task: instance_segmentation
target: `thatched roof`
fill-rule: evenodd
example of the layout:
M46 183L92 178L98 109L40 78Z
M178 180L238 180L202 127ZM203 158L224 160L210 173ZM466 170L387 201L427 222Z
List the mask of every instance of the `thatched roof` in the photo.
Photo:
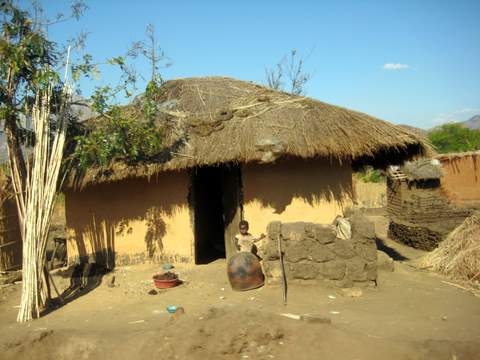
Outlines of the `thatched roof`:
M431 159L416 159L418 160L408 161L402 165L401 170L406 176L408 180L422 180L439 179L443 174L439 160Z
M107 168L90 169L85 174L74 174L70 178L70 186L82 186L92 183L118 180L129 177L150 176L160 171L185 169L199 166L226 163L271 162L281 157L298 157L302 158L323 157L338 159L342 161L373 162L380 159L384 163L399 163L413 156L430 154L430 148L422 137L400 127L365 114L305 97L288 94L248 82L222 77L188 78L168 81L162 87L162 94L158 100L160 104L159 122L166 130L169 147L153 161L133 166L118 162Z

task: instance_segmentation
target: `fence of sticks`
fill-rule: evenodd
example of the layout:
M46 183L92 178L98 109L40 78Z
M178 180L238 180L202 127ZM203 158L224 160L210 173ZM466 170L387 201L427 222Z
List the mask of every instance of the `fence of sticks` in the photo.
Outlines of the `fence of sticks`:
M18 216L14 194L9 177L7 175L7 171L3 166L0 170L0 271L4 271L17 270L21 268L22 260L22 244Z

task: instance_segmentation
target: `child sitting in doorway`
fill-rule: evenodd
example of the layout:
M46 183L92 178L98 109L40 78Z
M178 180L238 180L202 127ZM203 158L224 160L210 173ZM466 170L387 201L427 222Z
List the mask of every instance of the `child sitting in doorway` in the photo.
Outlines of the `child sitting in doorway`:
M239 221L239 229L240 233L235 236L235 244L238 251L243 252L251 252L257 256L257 248L255 244L264 238L266 236L262 233L259 237L255 237L249 233L249 223L245 220Z

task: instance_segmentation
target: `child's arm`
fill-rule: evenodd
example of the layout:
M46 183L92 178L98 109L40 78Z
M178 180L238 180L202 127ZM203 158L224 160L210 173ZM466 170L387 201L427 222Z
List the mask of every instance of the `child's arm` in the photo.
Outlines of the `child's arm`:
M253 239L254 244L255 243L261 240L266 237L265 234L261 233L263 234L260 234L260 236Z

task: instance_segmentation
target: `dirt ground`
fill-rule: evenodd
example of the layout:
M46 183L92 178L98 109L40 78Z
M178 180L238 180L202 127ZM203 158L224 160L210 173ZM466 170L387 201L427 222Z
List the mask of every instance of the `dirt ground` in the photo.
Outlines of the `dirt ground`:
M0 288L0 359L275 359L480 359L480 298L449 284L446 279L415 267L416 261L423 253L395 243L385 238L383 221L380 215L377 220L380 249L396 259L394 272L380 271L377 287L352 292L310 284L290 284L288 306L283 304L281 287L268 285L256 290L245 292L233 292L228 284L225 259L199 266L177 264L174 269L185 283L175 288L162 291L155 295L147 294L153 287L151 276L161 268L157 265L141 265L117 268L114 272L104 276L98 286L75 295L72 301L28 325L22 325L15 322L20 296L20 284ZM331 324L323 322L315 323L281 315L286 313L295 315L314 314L331 320ZM168 304L181 306L186 310L184 315L174 318L165 311ZM69 285L69 277L56 274L55 281L62 290ZM115 286L110 288L113 276Z

